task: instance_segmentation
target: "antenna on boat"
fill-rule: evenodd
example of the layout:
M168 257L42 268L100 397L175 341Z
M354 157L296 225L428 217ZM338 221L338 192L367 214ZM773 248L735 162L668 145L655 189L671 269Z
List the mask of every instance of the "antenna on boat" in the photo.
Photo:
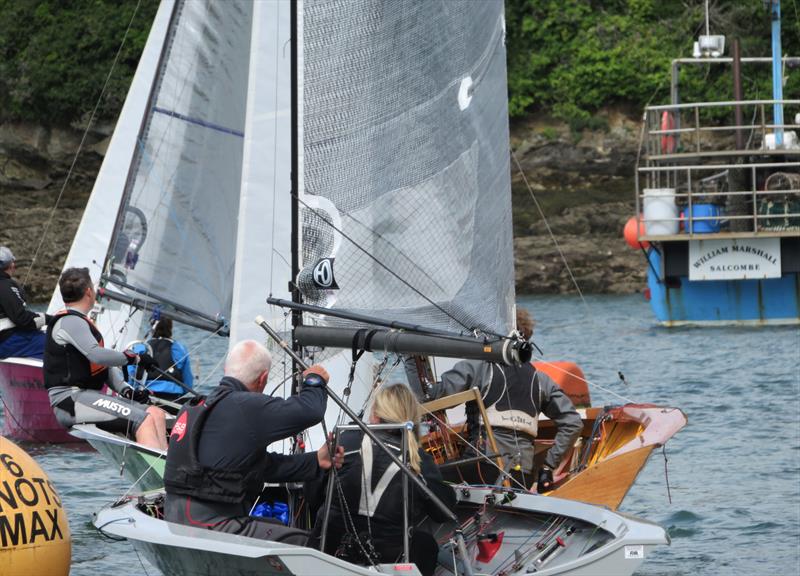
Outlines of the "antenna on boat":
M711 35L710 30L709 0L705 0L705 34L699 36L698 41L694 42L693 49L693 57L698 58L702 57L709 58L718 58L724 54L725 46L725 35Z

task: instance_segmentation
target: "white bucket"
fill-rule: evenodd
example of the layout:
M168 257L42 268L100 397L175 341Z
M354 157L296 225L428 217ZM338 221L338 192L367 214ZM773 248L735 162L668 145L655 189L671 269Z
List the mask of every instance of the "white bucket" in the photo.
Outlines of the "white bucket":
M662 188L658 189L643 189L643 211L644 221L648 236L675 235L679 231L678 208L675 199L675 188Z

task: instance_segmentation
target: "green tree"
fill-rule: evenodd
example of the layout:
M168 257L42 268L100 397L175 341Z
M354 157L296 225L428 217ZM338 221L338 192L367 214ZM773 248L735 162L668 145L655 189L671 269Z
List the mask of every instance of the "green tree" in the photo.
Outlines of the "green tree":
M65 124L82 120L92 110L100 95L129 24L130 30L113 73L108 80L108 85L99 111L100 117L115 118L119 112L148 34L158 4L157 0L143 0L139 3L131 0L0 0L0 119L26 119L48 124Z
M510 115L516 116L537 110L547 110L566 120L585 120L600 107L616 103L640 107L650 101L664 103L668 101L670 63L673 58L691 56L693 42L705 27L704 1L646 0L506 0L509 101ZM770 56L770 15L762 0L711 0L710 32L726 35L728 53L734 37L741 38L742 56ZM730 68L725 66L708 66L685 70L681 79L684 99L724 100L732 95ZM784 55L800 55L800 27L796 9L788 8L783 12L782 39ZM770 96L770 66L745 71L744 81L752 94L756 92L762 97ZM790 73L784 92L787 99L800 93L800 74L799 70Z

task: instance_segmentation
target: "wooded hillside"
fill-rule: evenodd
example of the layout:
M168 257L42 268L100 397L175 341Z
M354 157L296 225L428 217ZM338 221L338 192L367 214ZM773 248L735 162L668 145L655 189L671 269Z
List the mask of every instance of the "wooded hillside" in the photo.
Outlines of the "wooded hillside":
M669 59L691 54L692 42L704 28L704 3L700 0L506 0L510 115L515 116L544 111L571 123L575 129L602 127L592 125L593 112L610 104L624 104L638 111L648 100L666 97ZM98 111L100 119L114 120L119 111L159 2L153 0L0 0L0 120L18 119L53 125L84 123L102 91L113 62L118 58ZM741 38L743 56L770 56L770 15L762 0L711 0L711 32L727 35L729 48L734 37ZM701 94L730 95L730 77L720 75L723 70L707 70L695 75L684 94L689 98ZM783 49L786 54L800 55L800 25L796 0L783 1ZM769 68L746 75L745 84L756 86L765 98L770 92ZM800 71L788 75L785 96L800 95Z

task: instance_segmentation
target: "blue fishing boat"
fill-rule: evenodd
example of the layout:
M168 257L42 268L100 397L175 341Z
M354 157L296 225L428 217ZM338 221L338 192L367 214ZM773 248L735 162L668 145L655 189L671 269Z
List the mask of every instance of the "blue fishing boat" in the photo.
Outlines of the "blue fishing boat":
M695 43L693 57L672 60L670 104L647 106L643 116L640 157L636 171L636 215L626 226L626 241L645 252L648 270L648 296L659 323L666 326L734 324L741 325L800 324L800 100L783 98L784 68L800 66L800 57L782 57L780 38L780 1L768 1L772 24L772 57L741 57L735 40L730 58L725 56L725 37L704 32ZM728 101L683 102L679 80L685 67L701 67L705 70L726 66L731 72L734 97ZM773 99L744 99L741 78L757 67L772 66Z

